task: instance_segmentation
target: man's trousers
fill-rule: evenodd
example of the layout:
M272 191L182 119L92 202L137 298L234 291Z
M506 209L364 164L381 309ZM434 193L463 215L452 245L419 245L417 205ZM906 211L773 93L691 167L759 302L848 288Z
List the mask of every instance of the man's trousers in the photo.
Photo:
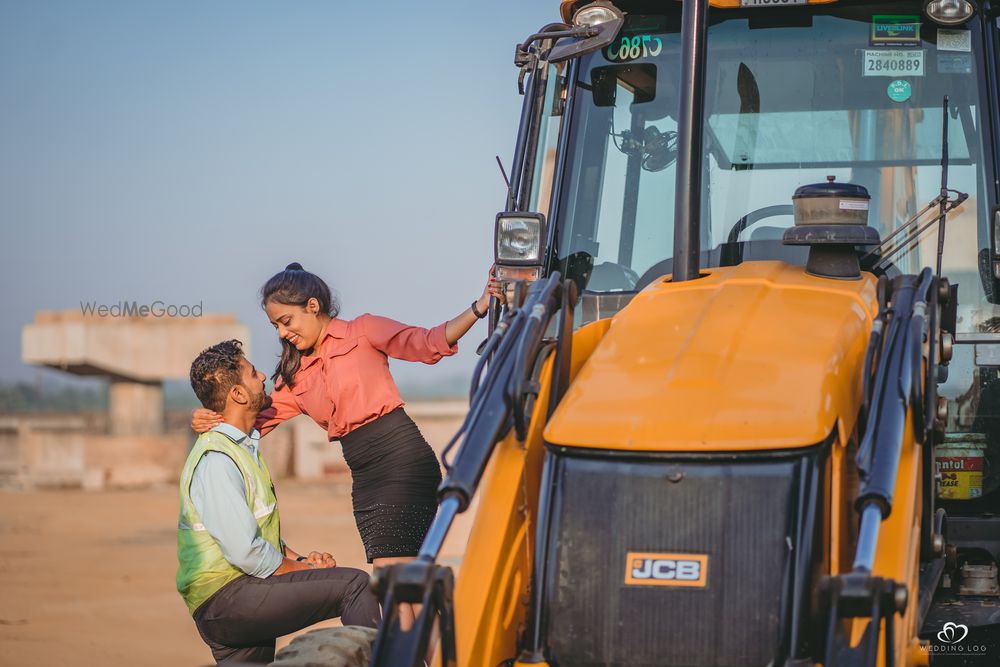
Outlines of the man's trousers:
M380 619L379 603L369 588L369 576L361 570L339 567L333 568L302 570L276 576L261 578L245 575L229 583L206 600L194 613L194 619L201 636L211 649L217 663L267 664L274 659L275 639L327 619L341 617L343 624L376 627Z

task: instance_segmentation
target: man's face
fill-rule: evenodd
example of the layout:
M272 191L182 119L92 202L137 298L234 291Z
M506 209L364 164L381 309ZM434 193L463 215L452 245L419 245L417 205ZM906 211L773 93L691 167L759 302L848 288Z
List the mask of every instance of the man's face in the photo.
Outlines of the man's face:
M241 383L249 395L248 409L256 413L271 406L271 398L266 393L264 387L265 375L259 371L246 359L242 358L240 361L241 370L242 374Z

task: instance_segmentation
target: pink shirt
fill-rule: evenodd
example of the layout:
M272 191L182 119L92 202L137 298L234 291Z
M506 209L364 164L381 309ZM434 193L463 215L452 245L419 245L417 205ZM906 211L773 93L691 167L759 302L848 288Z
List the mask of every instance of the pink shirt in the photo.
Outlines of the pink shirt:
M291 389L279 378L271 395L273 405L259 414L255 426L263 436L280 423L299 414L307 414L327 431L329 439L333 440L403 405L399 392L389 370L388 357L431 364L457 352L457 345L449 346L445 334L446 322L431 329L406 325L388 318L365 314L354 320L332 319L312 355L303 357Z

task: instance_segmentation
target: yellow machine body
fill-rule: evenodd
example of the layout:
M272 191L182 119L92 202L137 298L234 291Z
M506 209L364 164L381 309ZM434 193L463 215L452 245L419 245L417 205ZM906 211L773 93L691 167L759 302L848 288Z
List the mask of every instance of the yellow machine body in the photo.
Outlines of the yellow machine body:
M621 451L690 453L786 450L809 447L832 439L824 504L824 569L831 574L850 570L856 518L852 505L858 483L854 461L865 349L877 307L874 277L868 274L852 282L810 276L801 268L770 260L709 270L702 279L674 284L666 277L651 284L614 317L587 325L574 334L569 389L551 419L545 423L552 359L542 368L540 393L525 442L518 441L512 431L499 445L480 486L478 511L456 587L458 665L493 665L515 657L528 606L542 458L546 445ZM885 549L880 549L874 574L906 582L916 595L920 460L918 446L908 432L900 468L896 506L883 527ZM904 664L921 664L921 652L914 649L915 626L912 603L896 631L897 654ZM854 633L861 633L868 620L855 621Z
M545 431L547 442L578 447L651 451L731 451L801 447L822 442L837 425L845 436L853 429L861 387L861 368L876 308L874 280L842 281L811 277L800 268L772 260L707 271L703 279L674 284L662 279L635 297L627 309L613 319L607 336L570 388Z

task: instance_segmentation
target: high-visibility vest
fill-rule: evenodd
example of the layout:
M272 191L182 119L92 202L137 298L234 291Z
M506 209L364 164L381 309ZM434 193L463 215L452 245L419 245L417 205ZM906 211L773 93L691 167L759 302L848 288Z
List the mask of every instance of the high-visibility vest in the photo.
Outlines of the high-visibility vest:
M199 436L187 459L180 478L180 512L178 524L178 568L176 578L177 587L191 614L215 592L245 573L226 560L220 547L205 528L191 500L190 488L195 468L203 456L210 451L219 452L228 456L235 462L243 477L247 504L252 510L262 538L280 551L280 521L274 489L269 471L263 459L258 463L252 454L225 435L216 431L209 431Z

